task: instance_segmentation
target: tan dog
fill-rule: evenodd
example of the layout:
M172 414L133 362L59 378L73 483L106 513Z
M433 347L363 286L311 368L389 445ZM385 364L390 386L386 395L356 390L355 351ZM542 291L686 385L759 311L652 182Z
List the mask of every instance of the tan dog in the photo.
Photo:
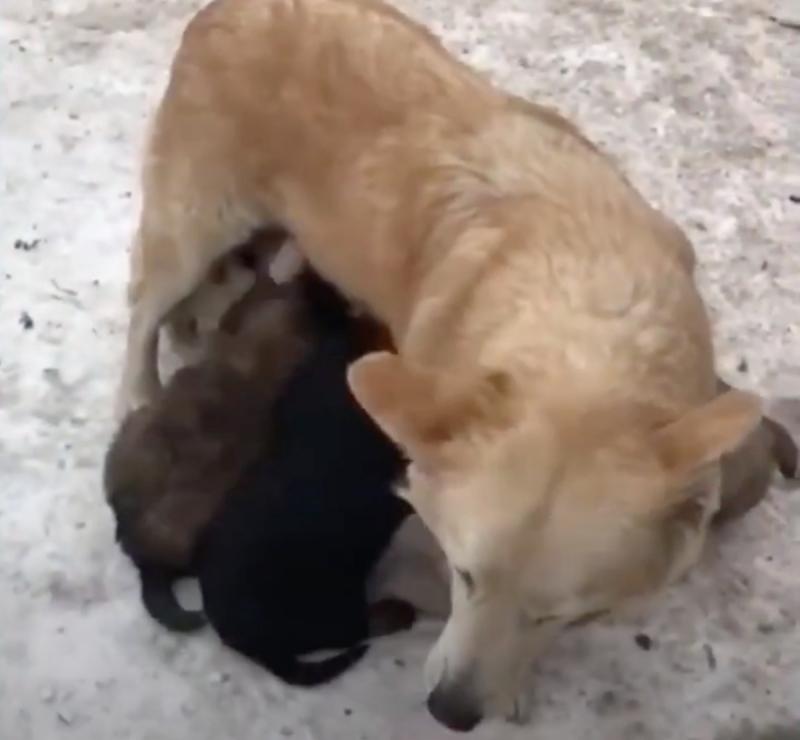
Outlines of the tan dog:
M144 203L134 252L128 349L121 399L132 406L158 392L155 352L159 327L173 306L192 293L215 260L255 229L274 222L293 233L313 267L389 326L399 354L377 353L351 367L350 385L362 405L411 457L407 495L441 545L454 572L451 616L429 662L430 710L444 725L465 731L491 713L521 718L523 678L535 654L563 625L676 580L697 560L719 499L719 461L760 422L760 402L736 390L716 398L713 351L706 312L693 280L693 250L677 226L647 204L612 163L557 113L504 94L447 53L430 33L378 0L216 0L198 14L185 32L154 127L144 173Z

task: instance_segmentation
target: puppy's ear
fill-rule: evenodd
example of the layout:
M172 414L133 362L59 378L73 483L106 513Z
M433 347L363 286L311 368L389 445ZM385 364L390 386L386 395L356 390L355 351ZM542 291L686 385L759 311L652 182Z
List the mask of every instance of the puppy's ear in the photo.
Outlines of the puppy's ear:
M734 451L762 420L762 402L756 395L736 390L731 390L720 395L711 401L686 413L679 419L657 430L654 435L655 451L668 473L676 478L689 478L703 466L719 460L724 454Z
M381 429L403 449L413 461L428 469L436 469L444 463L443 448L445 444L477 420L499 410L505 384L498 375L490 374L468 380L452 378L445 373L412 364L389 352L376 352L363 357L351 365L348 371L348 381L355 398Z

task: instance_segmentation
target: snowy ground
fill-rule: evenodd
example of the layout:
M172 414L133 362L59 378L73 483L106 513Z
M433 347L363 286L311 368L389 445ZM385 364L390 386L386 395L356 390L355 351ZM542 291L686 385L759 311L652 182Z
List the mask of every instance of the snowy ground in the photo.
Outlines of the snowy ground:
M283 740L436 740L448 736L424 715L420 667L438 626L428 622L406 638L389 640L376 647L361 667L333 687L311 693L293 692L226 651L208 634L181 639L158 630L141 614L132 570L112 544L111 519L102 501L97 472L111 428L110 412L122 341L126 252L137 207L136 167L146 120L161 89L179 33L199 3L195 0L2 0L0 7L0 478L0 739L5 740L115 740ZM713 309L723 375L769 394L800 394L800 205L789 198L800 195L800 33L773 23L754 1L730 0L404 0L401 6L439 31L453 49L512 90L556 103L621 160L649 197L676 217L695 241L701 258L703 289ZM567 634L535 668L533 725L524 729L487 724L475 738L563 740L710 740L718 730L794 721L800 735L800 497L776 489L762 507L715 542L696 574L634 616ZM654 647L644 652L633 640L640 631L653 637Z

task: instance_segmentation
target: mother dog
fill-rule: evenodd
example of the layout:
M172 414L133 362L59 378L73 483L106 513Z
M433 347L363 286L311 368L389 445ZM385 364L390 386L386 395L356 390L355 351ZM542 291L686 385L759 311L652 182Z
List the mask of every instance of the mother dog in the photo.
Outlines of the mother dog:
M158 330L177 303L192 293L216 258L257 229L274 222L292 231L314 268L389 326L399 353L372 353L350 366L349 381L356 398L411 459L406 496L438 539L452 568L452 614L429 660L429 709L441 723L465 731L490 714L522 717L521 687L533 656L562 626L669 583L696 562L719 497L719 458L736 447L761 419L760 402L736 390L717 397L709 320L693 280L694 251L677 226L647 204L614 165L559 114L501 92L451 56L426 30L378 0L214 0L187 27L153 128L144 169L144 202L132 262L131 313L122 395L126 408L145 401L159 390L155 358Z

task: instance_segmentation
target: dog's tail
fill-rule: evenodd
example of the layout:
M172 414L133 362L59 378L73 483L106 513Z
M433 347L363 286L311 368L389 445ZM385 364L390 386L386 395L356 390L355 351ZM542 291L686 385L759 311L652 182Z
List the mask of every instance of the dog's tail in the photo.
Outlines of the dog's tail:
M781 475L787 479L797 479L800 475L800 455L797 444L789 432L779 423L765 416L764 421L771 431L773 438L772 452Z
M202 628L207 622L205 615L201 610L186 610L178 602L173 591L174 575L169 570L156 568L149 566L140 566L141 590L141 596L145 608L152 618L171 631L180 632L191 632Z
M311 687L326 683L335 679L359 661L366 653L369 645L359 644L330 657L316 662L299 660L297 656L287 655L279 658L272 656L267 660L259 660L264 666L282 680L291 685L301 687Z

